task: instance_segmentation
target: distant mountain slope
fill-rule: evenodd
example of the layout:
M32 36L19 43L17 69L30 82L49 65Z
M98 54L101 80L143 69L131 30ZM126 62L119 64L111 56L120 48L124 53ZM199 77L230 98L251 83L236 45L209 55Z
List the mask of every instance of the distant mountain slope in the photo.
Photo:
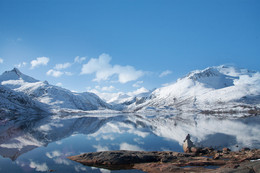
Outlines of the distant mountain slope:
M94 110L101 109L110 108L110 105L101 100L98 96L92 93L84 92L86 93L75 93L63 88L51 85L46 81L42 82L26 75L22 74L18 69L14 68L13 70L4 72L0 77L0 83L14 92L22 93L33 100L42 103L45 107L49 107L50 111L55 112L61 110L61 109L66 110L68 109L73 110Z
M142 104L132 103L127 109L131 111L150 110L159 110L174 109L184 111L205 111L226 112L252 110L260 107L260 73L230 66L218 66L216 67L210 67L203 70L197 70L190 73L186 76L177 80L177 82L165 87L159 88L152 92Z

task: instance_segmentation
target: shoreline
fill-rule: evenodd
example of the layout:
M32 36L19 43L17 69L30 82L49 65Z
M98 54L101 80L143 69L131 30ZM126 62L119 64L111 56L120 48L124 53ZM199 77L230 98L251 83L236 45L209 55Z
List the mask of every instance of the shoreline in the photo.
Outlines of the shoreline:
M239 151L231 151L227 148L223 148L223 150L215 150L211 148L197 148L197 150L194 150L189 153L184 153L169 151L129 151L125 150L96 152L86 153L79 155L67 157L69 159L80 163L87 166L109 169L110 170L119 170L136 169L141 170L145 172L157 173L158 172L246 172L260 172L260 149L254 149L244 148Z

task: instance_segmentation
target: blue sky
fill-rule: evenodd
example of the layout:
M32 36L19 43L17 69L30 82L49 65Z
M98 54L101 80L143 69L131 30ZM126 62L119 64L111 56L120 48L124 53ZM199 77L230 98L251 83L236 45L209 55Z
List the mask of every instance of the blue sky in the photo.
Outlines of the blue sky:
M24 73L41 80L46 80L55 85L61 85L69 90L84 91L94 89L113 92L122 91L132 91L142 87L149 89L162 86L162 84L172 82L193 70L224 64L230 64L249 69L260 71L260 0L254 0L134 0L0 0L0 73L12 69L15 65Z

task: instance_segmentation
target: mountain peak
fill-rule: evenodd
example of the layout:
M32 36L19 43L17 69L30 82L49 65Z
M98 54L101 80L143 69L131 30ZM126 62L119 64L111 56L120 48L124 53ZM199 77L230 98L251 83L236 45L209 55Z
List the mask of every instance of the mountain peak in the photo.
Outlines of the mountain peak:
M221 74L217 69L213 67L208 67L210 68L207 68L203 70L199 70L191 72L188 76L189 79L198 80L200 78L207 78L221 75Z
M33 82L37 82L40 80L37 80L31 77L24 74L18 69L16 68L14 68L10 71L6 71L1 75L0 76L0 81L15 80L22 80L26 82L32 83Z
M239 75L242 74L243 70L240 69L233 66L221 65L219 66L217 66L209 67L203 70L196 70L189 73L185 78L198 82L205 85L206 87L211 88L218 89L227 87L235 85L234 84L234 80L239 78Z
M19 76L23 75L22 74L19 70L20 69L14 68L10 71L15 73Z

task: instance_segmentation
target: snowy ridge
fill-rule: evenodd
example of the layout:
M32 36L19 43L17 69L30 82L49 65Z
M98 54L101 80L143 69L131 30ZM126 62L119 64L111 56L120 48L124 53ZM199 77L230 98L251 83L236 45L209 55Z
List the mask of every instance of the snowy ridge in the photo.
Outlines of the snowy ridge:
M127 108L130 111L164 110L171 109L186 111L214 111L219 112L242 111L248 111L260 107L260 73L246 70L247 69L240 69L230 66L219 66L215 67L211 67L204 70L197 70L190 73L183 78L178 79L176 83L170 85L165 87L159 88L150 94L149 98L139 105L134 103Z
M16 94L24 98L31 101L29 102L39 102L42 109L47 109L51 112L57 113L63 109L68 110L92 110L105 109L110 108L110 105L101 100L98 96L92 93L84 92L86 93L75 93L63 88L51 85L46 81L42 82L34 79L28 76L21 73L18 69L14 68L12 71L8 71L3 73L0 77L0 81L1 85L4 85L7 91L8 88L9 92L17 93L21 93L24 95ZM8 109L11 105L5 101L1 101L1 105L5 105ZM4 99L9 99L8 97Z
M39 80L37 80L31 77L21 73L17 68L12 69L14 70L9 71L5 71L0 77L0 81L16 80L23 80L24 82L28 82L32 83L35 82L39 82Z
M51 85L46 81L43 82L23 74L16 68L10 71L4 72L0 77L0 87L1 91L0 96L2 98L0 102L1 108L1 112L10 112L30 110L31 111L44 110L52 113L88 111L99 110L103 111L120 110L126 112L166 112L180 111L189 112L222 113L243 112L260 113L260 73L230 66L223 66L210 67L203 70L199 70L193 71L184 77L179 79L173 84L151 91L141 88L135 92L129 93L114 93L114 97L106 100L108 103L99 98L96 94L87 92L83 93L76 93L60 87Z

